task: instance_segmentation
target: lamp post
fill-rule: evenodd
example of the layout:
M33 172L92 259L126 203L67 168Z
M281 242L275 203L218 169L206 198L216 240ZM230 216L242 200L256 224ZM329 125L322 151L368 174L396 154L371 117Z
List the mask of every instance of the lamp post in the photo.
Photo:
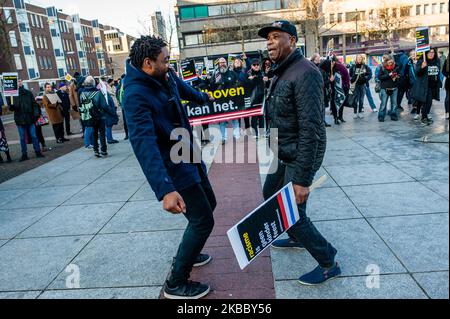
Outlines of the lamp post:
M358 13L358 9L355 10L356 14L355 16L356 28L356 48L358 51L359 47L359 43L358 28L358 20L359 16Z

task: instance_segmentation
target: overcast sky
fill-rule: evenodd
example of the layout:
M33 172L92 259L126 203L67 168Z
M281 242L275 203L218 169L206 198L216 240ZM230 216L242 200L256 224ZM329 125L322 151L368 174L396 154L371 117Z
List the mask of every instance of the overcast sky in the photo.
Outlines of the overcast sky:
M155 11L162 11L166 19L169 12L173 15L173 10L176 0L120 0L122 1L111 0L26 0L26 2L43 7L54 6L58 9L62 9L64 13L68 14L79 13L81 17L90 20L98 19L100 23L114 26L126 33L135 36L142 34L144 29L139 20L149 24L151 14Z

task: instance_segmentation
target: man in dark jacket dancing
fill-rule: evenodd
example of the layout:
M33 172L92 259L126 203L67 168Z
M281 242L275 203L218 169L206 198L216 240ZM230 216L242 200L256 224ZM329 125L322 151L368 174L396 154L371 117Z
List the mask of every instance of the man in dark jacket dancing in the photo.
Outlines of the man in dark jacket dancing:
M278 158L274 159L273 164L277 167L272 170L273 174L268 175L264 187L264 196L267 200L291 181L294 185L294 189L300 216L300 221L288 231L289 239L277 241L272 245L276 248L289 248L306 249L320 265L311 272L299 278L300 284L311 285L320 284L341 274L340 266L335 261L337 250L319 233L306 214L307 202L315 175L322 164L326 148L326 131L324 119L323 86L322 76L318 69L296 49L296 43L298 39L296 27L287 21L278 21L260 30L258 34L262 37L267 39L268 52L271 60L275 62L274 76L267 98L271 112L271 131L278 129Z
M124 81L124 106L131 145L147 179L158 199L163 202L163 209L173 214L183 214L189 222L172 266L171 272L164 286L164 297L171 299L197 299L206 296L210 290L209 285L193 282L188 280L193 267L205 265L212 259L209 255L200 254L214 227L213 212L216 206L215 196L207 176L206 168L193 142L193 135L186 112L181 103L181 98L203 106L211 97L195 90L178 78L169 67L169 53L166 42L159 38L147 36L136 40L131 50L130 58L127 62L127 74ZM181 143L186 143L188 150L196 160L183 160L177 164L172 158L171 150L180 141L170 139L176 135L174 129L183 130L189 138Z

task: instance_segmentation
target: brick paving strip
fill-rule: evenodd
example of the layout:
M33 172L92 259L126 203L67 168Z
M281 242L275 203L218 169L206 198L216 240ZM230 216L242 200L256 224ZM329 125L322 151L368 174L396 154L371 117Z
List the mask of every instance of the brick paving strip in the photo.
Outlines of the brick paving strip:
M212 234L205 246L204 253L210 254L213 258L212 262L208 265L194 269L191 276L191 280L211 284L211 293L204 299L275 299L275 294L271 259L269 250L265 252L243 271L240 268L230 244L226 232L250 212L260 205L263 201L258 160L252 164L250 160L243 164L228 163L220 163L219 159L223 152L218 151L209 173L209 177L217 198L218 205L215 211L215 226ZM247 145L249 154L256 154L256 143L251 137ZM226 147L232 146L231 141ZM236 147L233 153L236 154Z

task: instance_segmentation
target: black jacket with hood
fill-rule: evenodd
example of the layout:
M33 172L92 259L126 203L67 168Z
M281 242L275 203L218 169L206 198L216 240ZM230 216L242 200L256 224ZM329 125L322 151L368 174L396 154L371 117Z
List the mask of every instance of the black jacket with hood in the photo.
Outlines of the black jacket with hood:
M326 129L324 119L324 99L323 90L324 84L322 75L316 66L302 55L299 49L295 49L287 59L275 67L273 80L268 94L267 101L270 105L271 128L278 129L278 156L281 161L295 170L292 182L297 185L307 187L311 186L315 175L322 165L326 149Z

